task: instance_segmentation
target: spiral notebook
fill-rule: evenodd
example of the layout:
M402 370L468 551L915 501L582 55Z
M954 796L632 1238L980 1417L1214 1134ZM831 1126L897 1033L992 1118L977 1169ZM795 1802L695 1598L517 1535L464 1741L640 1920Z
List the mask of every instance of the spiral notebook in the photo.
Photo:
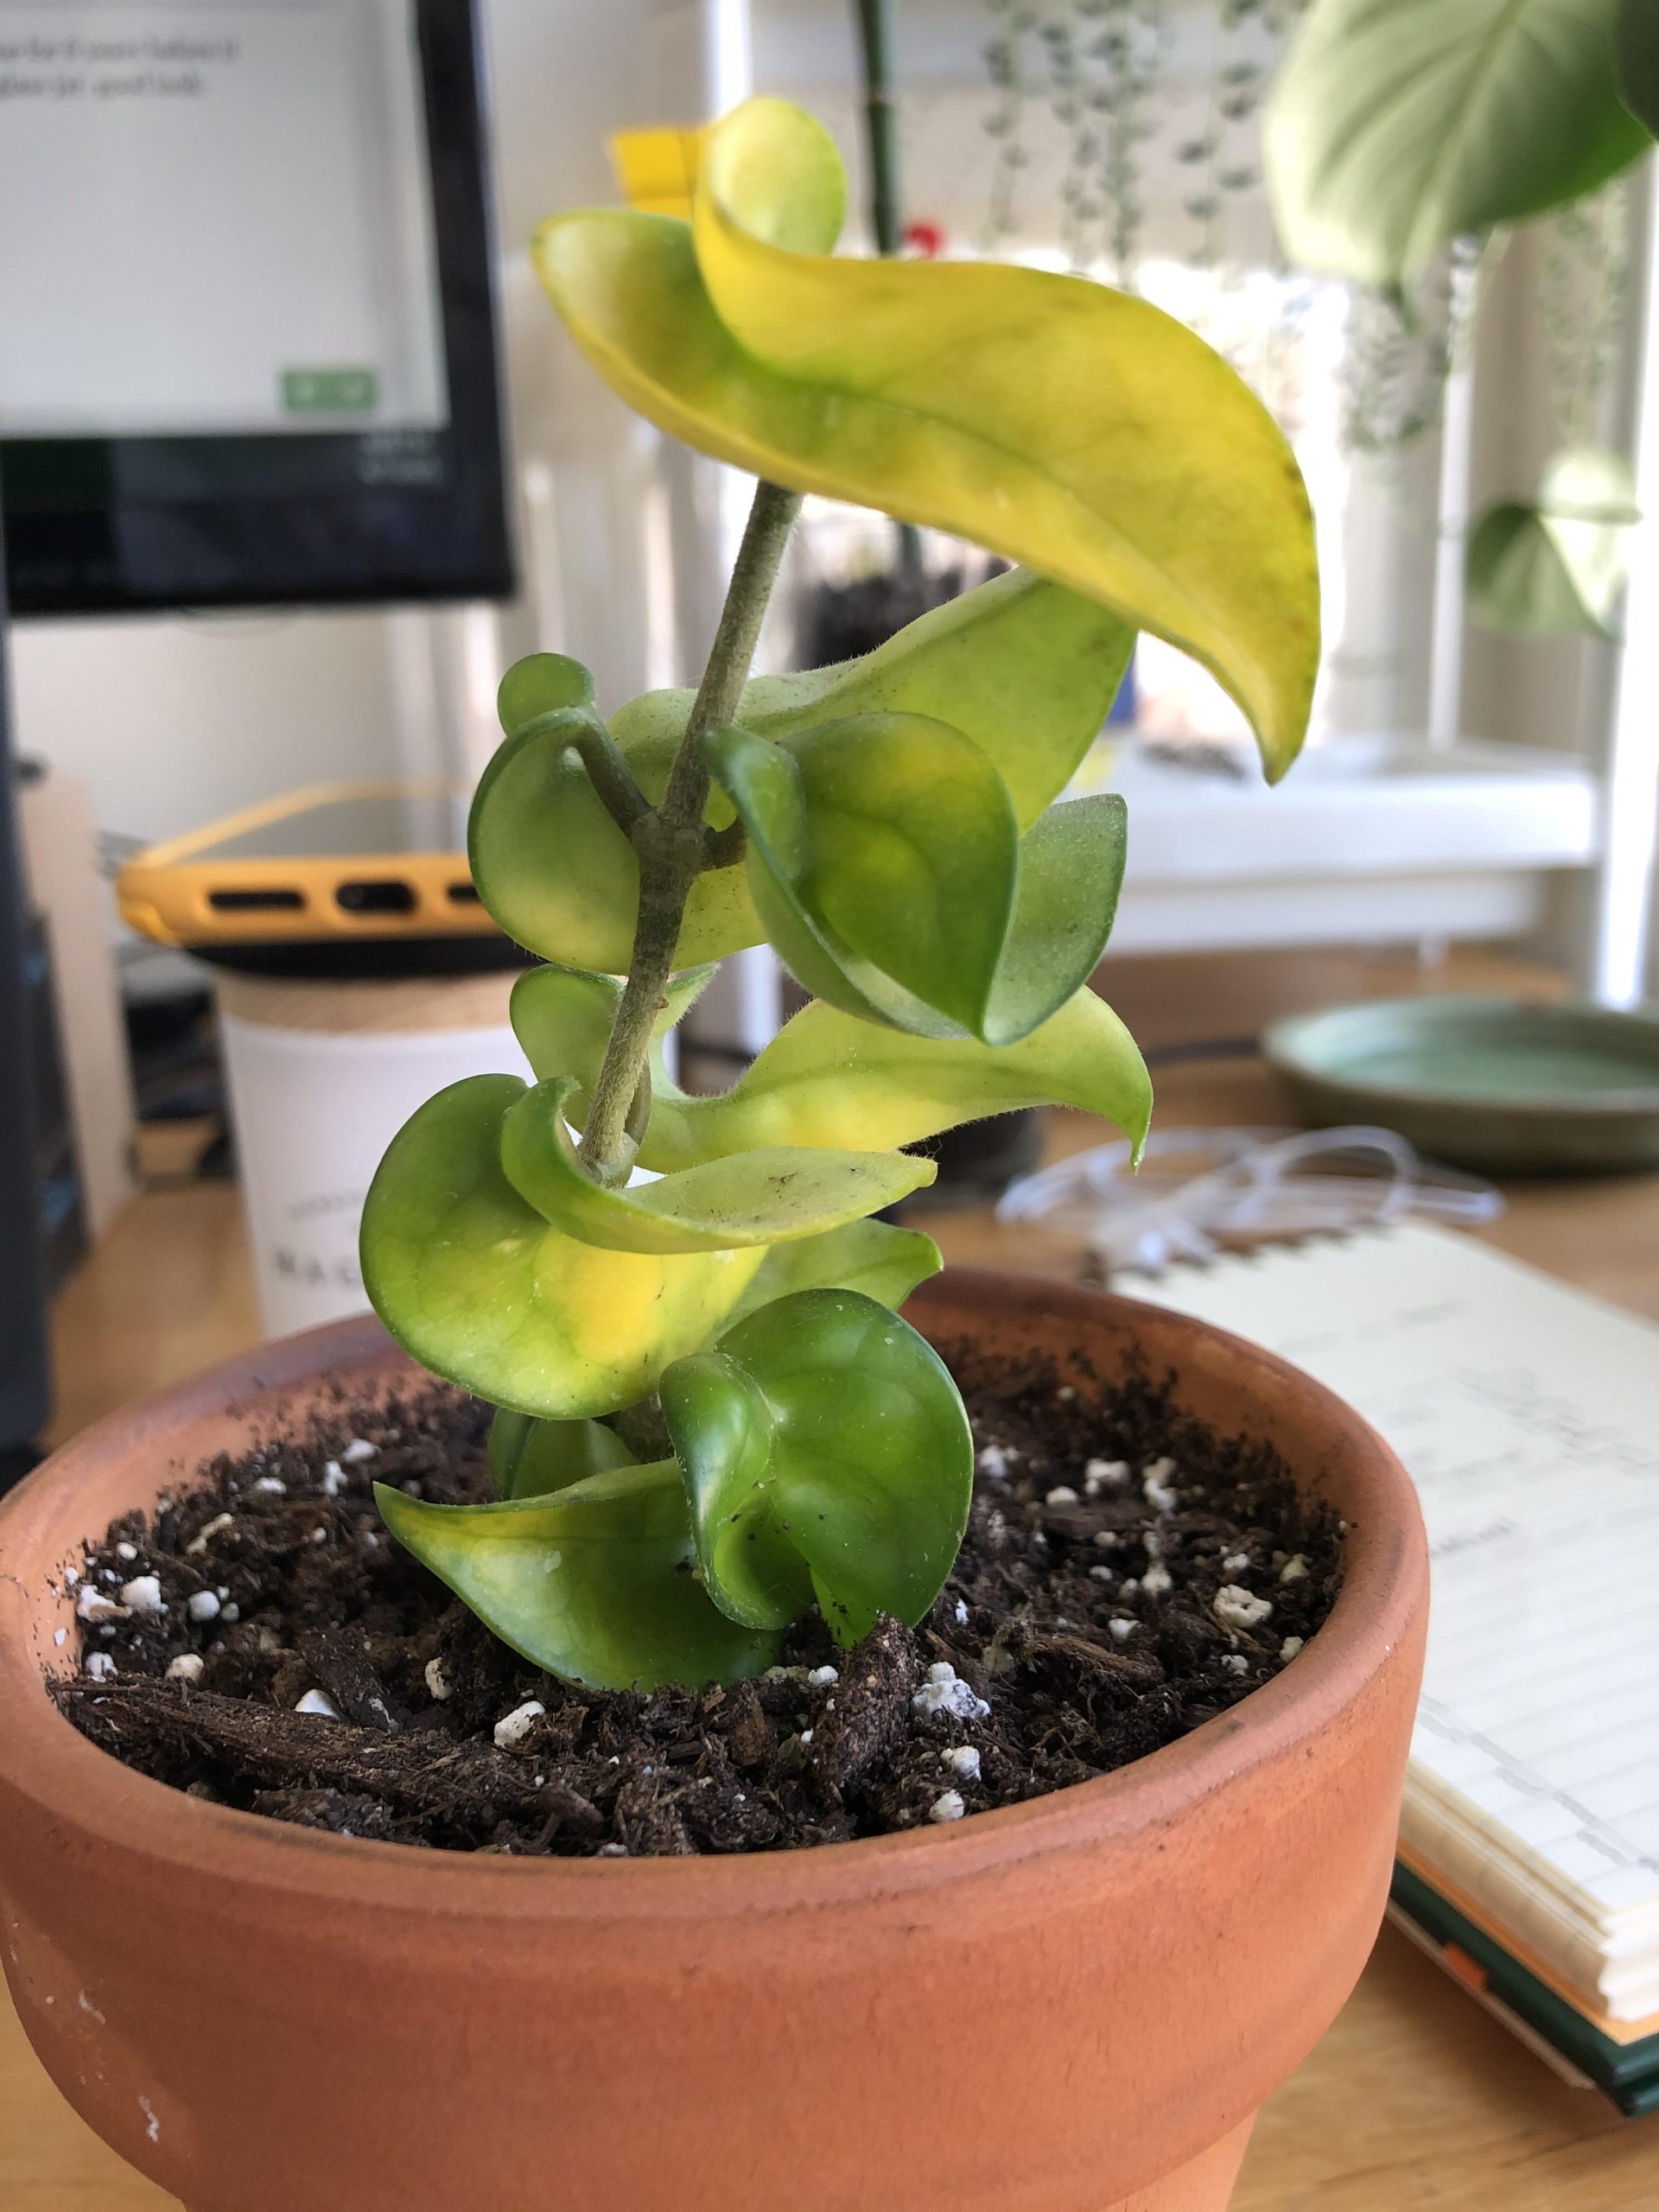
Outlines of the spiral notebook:
M1405 1798L1393 1910L1464 1982L1573 2078L1595 2083L1630 2112L1659 2108L1659 1327L1572 1289L1468 1236L1407 1222L1343 1239L1230 1255L1121 1287L1253 1339L1311 1372L1361 1411L1394 1446L1418 1484L1431 1544L1433 1593L1426 1675Z

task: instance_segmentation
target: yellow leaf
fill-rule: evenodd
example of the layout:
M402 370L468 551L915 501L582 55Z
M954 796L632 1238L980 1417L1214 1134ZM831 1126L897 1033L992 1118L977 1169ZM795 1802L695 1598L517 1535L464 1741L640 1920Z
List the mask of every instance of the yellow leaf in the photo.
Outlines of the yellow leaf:
M831 257L845 196L838 156L822 127L787 102L753 100L713 129L703 156L692 222L610 211L569 213L542 226L534 250L542 280L579 345L610 385L646 417L699 448L791 487L854 500L977 540L1178 645L1213 671L1254 723L1269 777L1283 773L1302 744L1319 654L1317 565L1306 493L1290 450L1266 410L1217 353L1155 307L1082 279L992 264L838 260Z

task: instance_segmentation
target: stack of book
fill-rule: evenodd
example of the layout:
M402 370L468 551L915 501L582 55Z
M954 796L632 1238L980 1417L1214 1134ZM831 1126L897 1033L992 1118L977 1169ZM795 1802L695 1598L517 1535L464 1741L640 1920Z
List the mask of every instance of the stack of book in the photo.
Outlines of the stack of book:
M1602 2090L1630 2114L1659 2108L1659 1327L1570 1289L1468 1237L1411 1222L1335 1241L1235 1255L1121 1287L1252 1338L1306 1369L1357 1408L1391 1444L1417 1482L1430 1539L1434 1586L1425 1686L1406 1792L1392 1916L1560 2073Z

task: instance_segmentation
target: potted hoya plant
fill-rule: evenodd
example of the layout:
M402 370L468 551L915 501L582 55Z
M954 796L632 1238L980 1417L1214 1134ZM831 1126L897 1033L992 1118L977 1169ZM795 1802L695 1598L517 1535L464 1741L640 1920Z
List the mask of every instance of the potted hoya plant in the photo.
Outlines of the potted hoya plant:
M363 1220L364 1272L381 1319L282 1341L121 1415L59 1453L0 1512L0 1902L9 1981L31 2040L78 2111L194 2212L471 2212L474 2207L995 2207L1015 2212L1221 2212L1257 2105L1319 2034L1356 1978L1382 1912L1424 1633L1425 1547L1406 1478L1356 1415L1281 1362L1178 1315L1034 1279L942 1277L929 1239L879 1217L932 1172L907 1146L964 1119L1059 1100L1143 1135L1151 1093L1138 1052L1088 982L1112 920L1126 829L1112 797L1058 804L1142 626L1197 655L1240 700L1276 777L1300 745L1318 651L1314 550L1301 480L1268 416L1215 353L1156 309L1093 284L1016 268L836 259L844 178L827 136L792 105L754 100L710 133L690 222L606 211L551 220L536 251L552 302L598 373L652 422L758 476L753 512L702 683L601 712L576 661L538 654L512 668L471 827L476 887L504 928L543 960L517 985L513 1020L534 1078L475 1077L433 1098L391 1146ZM817 489L976 539L1020 566L847 665L752 679L750 652L798 498ZM811 999L725 1096L690 1097L669 1078L660 1043L721 956L767 937Z

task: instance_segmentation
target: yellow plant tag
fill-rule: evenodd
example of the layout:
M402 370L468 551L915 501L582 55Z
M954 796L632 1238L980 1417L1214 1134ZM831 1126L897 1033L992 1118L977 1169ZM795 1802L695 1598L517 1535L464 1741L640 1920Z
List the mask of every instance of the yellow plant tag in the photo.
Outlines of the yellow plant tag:
M639 212L690 219L706 128L657 127L616 133L608 140L608 149L617 181L630 207Z

